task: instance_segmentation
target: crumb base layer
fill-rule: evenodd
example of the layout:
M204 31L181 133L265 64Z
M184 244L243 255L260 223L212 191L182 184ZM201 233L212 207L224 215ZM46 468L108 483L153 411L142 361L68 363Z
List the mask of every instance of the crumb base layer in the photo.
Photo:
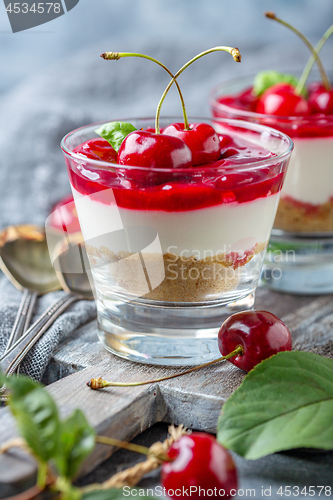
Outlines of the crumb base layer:
M88 246L88 253L94 267L92 271L95 285L99 338L106 349L119 356L137 362L170 366L183 366L204 363L220 357L217 345L217 335L223 321L232 314L241 310L252 309L254 301L254 292L258 282L266 242L262 243L241 254L221 254L198 260L194 257L181 257L175 254L153 254L121 252L113 253L106 248L94 249Z
M133 254L124 251L115 253L104 247L98 249L88 245L87 250L91 264L96 286L111 296L113 292L133 297L140 297L154 301L161 301L175 303L181 302L192 303L218 299L224 294L235 290L244 276L242 268L252 260L254 256L261 254L268 244L260 242L252 248L241 253L221 253L199 260L193 256L186 257L171 253L162 254L154 253L149 254L140 252Z
M279 204L274 224L275 228L291 232L302 232L306 233L317 232L333 232L333 199L321 205L312 205L298 202L288 197L284 198L281 198Z
M258 282L266 243L262 243L242 254L218 254L213 257L198 260L194 257L181 257L175 254L131 254L127 252L112 253L106 248L93 249L88 247L93 269L98 317L99 338L106 349L117 355L130 360L145 363L172 366L196 365L221 357L217 345L217 337L220 326L227 317L236 312L253 308L254 292Z

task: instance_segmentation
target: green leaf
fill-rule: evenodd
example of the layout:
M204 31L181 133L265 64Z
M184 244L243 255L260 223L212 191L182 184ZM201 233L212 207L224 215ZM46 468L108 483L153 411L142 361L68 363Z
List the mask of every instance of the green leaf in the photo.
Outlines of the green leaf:
M248 459L256 459L275 452L297 448L310 448L333 449L333 360L312 353L302 352L282 352L262 362L249 372L241 385L228 400L223 407L218 423L218 440L221 444Z
M268 71L262 71L257 74L254 79L253 88L255 95L260 96L271 86L282 82L289 83L293 86L296 87L298 83L298 79L294 75L283 73L277 72L279 71L270 70Z
M95 432L88 422L85 416L81 410L77 409L65 420L60 423L60 431L59 448L57 456L55 458L55 463L61 476L71 479L76 475L83 460L91 453L95 446Z
M55 402L47 391L39 384L25 377L19 376L12 376L6 378L2 377L1 384L4 380L10 392L9 406L15 418L21 434L25 439L36 456L40 461L45 462L56 455L58 442L59 428L59 420L58 411Z
M96 133L109 142L114 149L117 153L123 141L128 134L136 130L137 130L132 124L124 122L114 121L116 122L110 122L106 124L95 130Z
M3 385L5 384L11 391L12 396L17 398L22 397L29 393L32 390L39 387L43 387L42 385L26 377L22 376L16 376L16 375L9 377L0 372L0 384Z

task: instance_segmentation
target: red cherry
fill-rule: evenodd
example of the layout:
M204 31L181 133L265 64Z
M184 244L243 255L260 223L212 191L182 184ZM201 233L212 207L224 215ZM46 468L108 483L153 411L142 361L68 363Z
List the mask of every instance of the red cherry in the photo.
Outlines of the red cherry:
M81 230L74 202L72 195L68 195L62 199L54 205L48 218L48 226L53 228L59 231L71 233L79 232Z
M239 368L247 372L263 360L281 351L290 351L292 348L292 341L290 332L286 325L275 315L266 311L243 311L230 316L223 324L220 329L218 336L218 343L219 349L223 356L228 354L235 350L238 345L242 346L244 353L228 360Z
M273 85L265 91L259 100L256 109L256 113L283 116L303 116L309 114L309 103L301 95L297 95L293 86L287 83L278 83Z
M171 136L178 137L186 143L192 152L192 161L193 165L198 165L217 160L220 158L221 151L220 142L218 135L213 127L206 123L195 123L189 125L189 130L184 130L184 123L175 123L168 126L164 129L163 133Z
M192 500L199 500L205 497L224 498L226 499L236 495L238 485L236 468L231 456L212 436L204 433L191 433L193 434L183 436L171 446L168 455L173 461L163 463L161 477L162 485L166 489L166 493L169 497L177 499L187 497L186 490Z
M87 141L81 144L74 149L74 152L85 156L90 159L97 160L101 160L106 162L117 163L117 153L109 143L109 142L104 139L100 138L96 138Z
M192 154L189 148L181 139L164 134L156 134L148 131L138 130L130 133L124 140L118 152L118 164L125 165L146 167L155 168L186 168L192 166Z
M223 96L218 98L218 102L225 106L232 107L237 109L250 111L255 113L257 103L259 98L254 94L252 87L251 87L238 94L234 94L233 96ZM218 112L220 111L212 110L216 114L213 116L218 116L225 117L225 115Z
M333 88L329 91L320 83L313 83L309 88L309 99L308 99L310 107L312 113L321 113L327 115L333 114Z

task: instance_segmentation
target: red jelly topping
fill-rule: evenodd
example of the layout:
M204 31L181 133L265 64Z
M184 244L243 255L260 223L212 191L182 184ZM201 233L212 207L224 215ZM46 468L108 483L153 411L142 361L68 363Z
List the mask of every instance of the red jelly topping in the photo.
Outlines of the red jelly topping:
M171 172L145 169L120 165L116 163L116 153L107 141L99 138L90 140L75 148L73 152L89 159L98 159L111 162L110 169L99 168L86 162L79 163L74 159L66 159L72 186L80 193L105 204L117 203L119 207L144 210L179 211L191 210L229 203L242 203L269 196L276 193L281 189L284 175L281 160L269 167L238 169L242 164L256 162L274 157L274 154L263 148L243 140L219 135L221 143L221 156L219 160L187 169L175 169ZM136 173L131 176L131 171Z
M295 199L290 196L283 196L283 200L289 203L295 207L304 210L307 215L311 216L315 216L321 213L322 209L322 204L317 204L317 205L300 201ZM333 197L330 197L329 202L333 204Z
M242 115L241 118L249 120L278 129L293 138L298 137L328 137L333 136L333 116L326 113L318 113L318 109L311 105L312 100L316 97L316 92L318 92L318 85L311 85L308 90L309 113L307 116L275 116L267 114L267 117L257 113L262 109L260 105L260 99L252 91L252 87L248 88L241 92L233 95L228 95L220 97L217 102L224 106L219 109L214 107L211 113L216 117L240 118L237 110L249 112L255 114L247 115Z

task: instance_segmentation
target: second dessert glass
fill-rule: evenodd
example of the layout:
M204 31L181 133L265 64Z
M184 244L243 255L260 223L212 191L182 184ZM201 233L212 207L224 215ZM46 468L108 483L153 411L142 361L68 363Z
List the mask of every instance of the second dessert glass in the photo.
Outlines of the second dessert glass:
M282 133L261 125L232 120L207 120L195 118L190 122L209 122L226 142L225 157L235 154L234 148L237 143L242 151L242 157L230 164L226 160L184 169L159 169L128 166L89 159L74 151L76 147L89 140L97 137L95 130L100 124L89 125L69 133L61 142L81 228L90 262L98 312L99 337L106 348L117 355L136 361L166 365L193 365L212 360L220 356L217 344L217 334L223 320L232 313L252 307L264 256L279 200L281 188L293 146L289 137ZM154 118L128 120L138 129L154 127ZM161 127L182 120L175 117L161 120Z
M331 293L333 289L333 115L316 115L293 117L273 116L256 113L248 109L251 99L253 77L218 84L211 92L210 103L213 116L227 118L240 119L273 127L291 136L295 146L282 191L280 201L264 266L263 281L273 289L301 294L313 294Z

